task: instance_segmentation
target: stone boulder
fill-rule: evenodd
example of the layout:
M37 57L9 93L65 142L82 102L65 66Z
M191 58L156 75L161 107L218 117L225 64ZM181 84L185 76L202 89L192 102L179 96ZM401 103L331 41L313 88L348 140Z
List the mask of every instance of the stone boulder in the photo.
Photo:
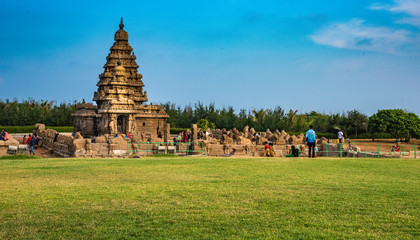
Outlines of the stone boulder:
M226 134L223 134L222 137L221 144L226 145L230 145L234 143L233 140L234 139L230 137Z

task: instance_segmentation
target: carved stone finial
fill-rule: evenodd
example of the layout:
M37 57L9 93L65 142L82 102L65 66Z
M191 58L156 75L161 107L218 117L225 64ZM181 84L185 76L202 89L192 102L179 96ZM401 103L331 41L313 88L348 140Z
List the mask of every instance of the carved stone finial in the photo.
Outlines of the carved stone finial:
M120 29L123 29L124 27L123 21L123 17L121 17L121 23L119 25Z

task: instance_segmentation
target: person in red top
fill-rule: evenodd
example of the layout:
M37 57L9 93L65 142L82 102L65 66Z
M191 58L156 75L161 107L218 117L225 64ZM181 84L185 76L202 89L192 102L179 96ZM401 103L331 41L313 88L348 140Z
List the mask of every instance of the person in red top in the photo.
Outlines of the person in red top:
M131 132L128 132L127 137L130 138L132 137Z
M29 144L31 140L32 136L31 138L31 134L30 133L27 140L27 144Z
M22 144L26 144L27 142L27 140L26 135L24 135L22 140Z
M265 142L265 156L270 156L270 148L268 142Z

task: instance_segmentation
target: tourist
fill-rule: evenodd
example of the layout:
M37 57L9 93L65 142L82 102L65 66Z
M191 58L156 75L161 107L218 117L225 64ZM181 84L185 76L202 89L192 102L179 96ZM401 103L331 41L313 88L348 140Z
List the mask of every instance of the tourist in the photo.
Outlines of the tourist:
M35 155L34 148L36 144L36 140L35 137L32 137L29 143L29 154L31 154Z
M54 138L53 142L57 142L57 141L59 134L60 133L57 133Z
M391 151L391 152L395 152L396 150L395 151L395 146L392 146Z
M27 140L26 135L24 135L22 140L22 144L26 144L27 142Z
M6 129L3 129L2 132L0 140L6 141L9 140L9 135Z
M275 153L274 152L273 143L269 143L269 153L270 157L274 157Z
M118 134L115 134L114 138L118 138Z
M300 153L299 149L295 148L295 146L292 146L291 149L291 154L286 155L286 157L299 157Z
M182 132L178 134L177 142L182 142L182 135L181 137L182 133Z
M29 145L32 138L31 136L33 135L29 134L27 141L28 146Z
M201 129L200 127L198 130L197 139L202 139L204 134Z
M306 139L309 150L308 148L308 157L311 158L311 157L314 158L315 156L314 147L315 149L316 141L316 135L314 130L313 129L313 125L310 125L310 129L306 131Z
M338 132L338 137L339 143L345 144L344 143L344 136L343 129L340 129Z
M183 134L183 142L186 143L187 141L187 134L185 131Z
M315 154L315 159L317 156L318 148L315 144L314 150Z
M349 140L348 150L353 150L353 148L351 142Z
M269 153L270 149L268 142L265 142L265 156L267 156L267 158L270 154L270 151Z
M127 137L131 139L132 135L131 136L131 132L128 132Z
M39 141L39 138L36 133L33 135L33 139L35 139L35 147L34 145L35 149L37 149Z
M96 138L95 135L92 139L92 143L95 143L96 142Z

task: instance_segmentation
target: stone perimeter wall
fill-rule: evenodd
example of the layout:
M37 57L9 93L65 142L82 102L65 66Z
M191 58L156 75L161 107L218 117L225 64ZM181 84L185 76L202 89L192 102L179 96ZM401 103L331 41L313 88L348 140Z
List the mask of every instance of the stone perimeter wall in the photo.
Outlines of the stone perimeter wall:
M203 147L203 155L210 156L240 156L261 157L265 154L264 143L269 142L273 143L273 147L276 157L283 157L291 153L291 146L299 147L301 153L301 158L307 156L306 149L306 140L303 134L296 136L292 136L283 131L276 130L273 134L270 130L256 133L252 128L245 127L241 133L235 128L231 130L219 129L212 130L208 129L210 136L204 135L202 139L197 140L197 126L193 124L191 133L192 141L196 144L175 144L176 149L186 153L188 148L190 155L201 155L201 147ZM116 138L112 135L107 134L96 137L94 144L90 138L83 138L78 132L74 136L60 135L55 130L49 129L45 130L45 125L41 124L35 124L35 132L40 138L40 146L52 151L53 154L62 157L126 157L129 149L129 156L136 156L153 155L152 151L147 154L147 150L151 150L158 151L158 144L154 143L143 143L146 142L171 142L169 134L170 125L166 123L163 139L154 136L150 137L143 134L139 135L135 135L130 139L120 135ZM328 143L326 138L317 139L317 144L319 151L317 156L326 156L324 151L328 147L329 152L328 157L339 157L339 144ZM342 151L343 157L365 157L365 153L357 150L353 151ZM368 157L378 157L373 153L368 153ZM164 144L159 144L160 148L165 147Z

